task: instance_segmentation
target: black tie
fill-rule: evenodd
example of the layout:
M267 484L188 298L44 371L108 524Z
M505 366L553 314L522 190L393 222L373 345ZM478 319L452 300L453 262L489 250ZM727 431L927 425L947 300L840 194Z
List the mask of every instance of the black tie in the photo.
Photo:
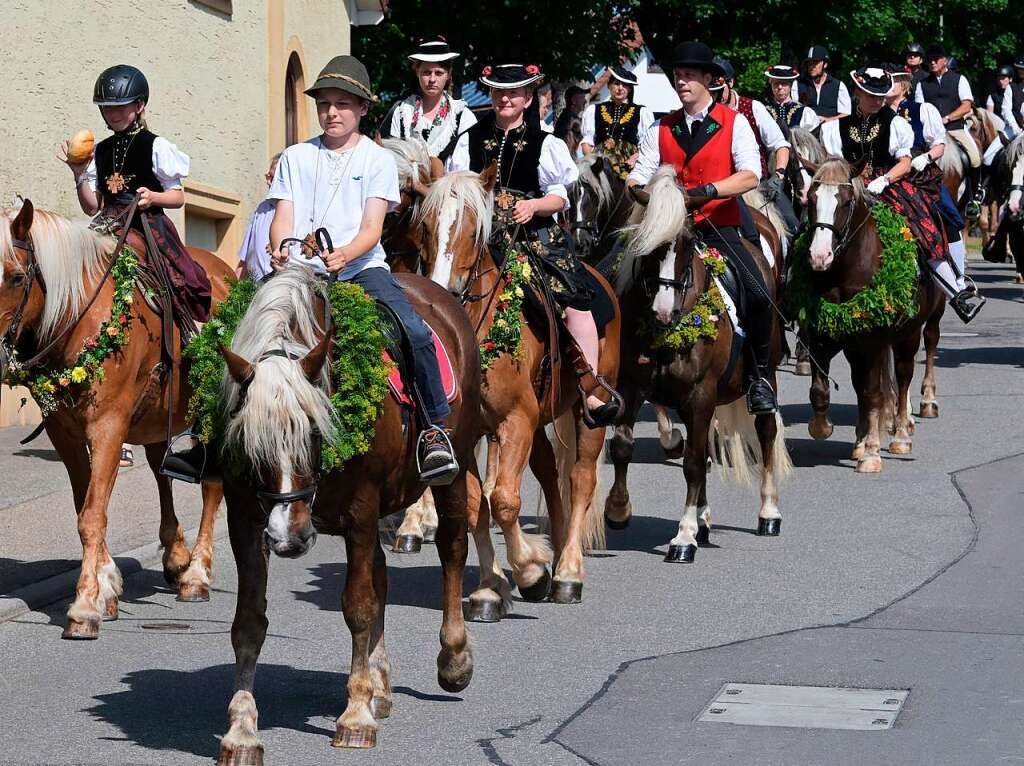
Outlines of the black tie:
M702 122L702 119L696 119L691 123L690 132L691 138L696 138L699 134Z

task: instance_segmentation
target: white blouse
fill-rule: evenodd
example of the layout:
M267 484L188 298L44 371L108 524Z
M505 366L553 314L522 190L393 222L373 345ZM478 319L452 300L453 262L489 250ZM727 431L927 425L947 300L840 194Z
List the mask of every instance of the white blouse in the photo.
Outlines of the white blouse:
M454 98L450 99L450 111L440 125L432 126L432 120L425 122L420 114L420 119L413 123L417 95L411 95L399 103L393 114L389 128L391 137L414 136L422 138L424 128L428 129L426 141L431 155L438 156L449 144L457 128L461 136L478 121L476 116L468 107L465 101ZM460 149L468 152L468 146L461 140L457 143L454 153L458 153Z
M593 103L588 105L584 111L581 121L582 143L592 147L596 146L595 136L596 130L596 110L599 105ZM653 112L647 107L643 105L636 105L640 109L638 131L638 137L643 138L655 120Z
M152 151L153 172L165 191L182 189L182 179L188 176L190 171L190 158L172 143L163 137L158 136L154 139ZM94 190L98 191L98 183L95 157L92 158L83 176Z

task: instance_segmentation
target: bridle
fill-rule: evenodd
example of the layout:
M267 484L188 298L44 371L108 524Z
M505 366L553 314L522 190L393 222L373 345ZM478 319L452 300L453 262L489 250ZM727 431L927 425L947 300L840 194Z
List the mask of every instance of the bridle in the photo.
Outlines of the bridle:
M34 284L38 277L40 288L45 295L46 290L36 258L34 245L28 233L25 239L11 239L12 246L27 252L28 260L21 297L7 330L0 340L0 369L6 370L9 360L14 359L16 346L21 326Z
M867 218L851 231L853 221L857 206L856 199L851 199L848 214L845 222L841 229L834 226L836 224L816 221L810 224L811 233L816 229L822 229L830 231L840 239L833 249L836 254L843 252L852 239L864 224ZM829 184L837 186L854 188L852 182L837 184ZM820 181L813 181L809 191L821 185Z

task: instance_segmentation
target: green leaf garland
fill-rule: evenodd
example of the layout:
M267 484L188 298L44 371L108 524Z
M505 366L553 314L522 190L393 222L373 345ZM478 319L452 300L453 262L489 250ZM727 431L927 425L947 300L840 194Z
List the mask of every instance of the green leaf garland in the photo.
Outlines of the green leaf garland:
M484 370L489 369L495 360L503 353L509 354L518 360L521 354L522 328L522 307L525 296L525 290L532 276L533 272L525 254L517 251L509 234L505 233L502 243L505 256L505 265L501 278L505 284L498 298L494 320L487 334L480 344L481 365Z
M649 340L651 350L665 349L682 350L690 348L702 339L712 342L718 338L718 322L727 309L717 283L712 282L707 290L699 296L693 309L678 318L668 326L655 320L653 313L641 323L641 333ZM712 277L720 276L725 270L726 266L722 254L715 248L705 248L697 253Z

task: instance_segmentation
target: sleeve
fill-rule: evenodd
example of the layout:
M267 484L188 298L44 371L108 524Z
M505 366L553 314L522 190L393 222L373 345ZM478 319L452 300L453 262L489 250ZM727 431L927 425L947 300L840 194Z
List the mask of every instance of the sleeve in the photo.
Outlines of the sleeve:
M895 116L892 120L890 124L889 149L890 155L897 159L911 156L914 140L913 128L901 117Z
M850 93L845 83L840 82L839 86L839 90L837 107L839 115L847 115L852 114L852 107Z
M961 74L958 85L958 95L961 101L969 101L974 102L974 98L971 87L966 77Z
M274 178L269 189L267 196L268 199L281 199L291 201L294 199L293 194L294 180L291 173L292 153L291 149L286 149L282 154L278 162Z
M752 104L752 110L759 133L764 144L770 151L775 151L781 148L791 148L791 143L787 141L778 124L772 117L766 108L760 101L754 100Z
M818 127L821 121L820 118L814 110L809 107L805 107L802 112L799 127L808 130L813 130Z
M634 167L627 178L642 185L648 183L661 164L659 140L660 120L656 120L642 137L639 149L639 157Z
M162 137L155 137L152 151L153 171L165 191L182 189L182 179L188 176L190 168L190 159L173 144Z
M994 111L994 101L991 93L987 98L985 106L990 111Z
M392 107L390 114L390 119L385 126L387 133L381 137L401 137L401 100Z
M747 171L753 172L759 181L761 177L761 166L760 151L750 123L743 115L737 114L734 121L732 141L732 154L733 164L736 172Z
M582 117L581 124L582 137L581 142L595 147L595 134L596 104L589 104L585 109Z
M565 142L552 135L548 135L543 141L539 163L538 178L541 188L545 195L552 194L559 196L564 200L563 210L568 207L569 200L567 187L576 182L578 178L578 169L570 154Z
M91 158L86 170L82 173L82 177L95 192L98 192L97 165L96 167L95 155Z
M829 156L834 157L843 157L841 136L839 130L839 120L834 120L824 123L821 127L821 140Z
M371 168L367 186L364 196L365 199L378 198L385 200L388 204L388 212L397 208L401 201L397 165L393 154L374 145L374 149L380 149L377 153L379 159L371 160L370 166Z
M925 100L921 83L919 82L916 87L915 92L914 98L917 103L925 103Z
M469 150L469 137L468 131L460 134L455 147L452 153L449 157L446 163L446 172L469 170L470 163Z
M653 112L646 106L640 106L640 113L638 130L640 136L644 136L655 122L655 117Z
M926 104L921 105L920 115L923 126L923 130L924 136L930 148L942 144L946 144L946 130L938 111L934 105Z

